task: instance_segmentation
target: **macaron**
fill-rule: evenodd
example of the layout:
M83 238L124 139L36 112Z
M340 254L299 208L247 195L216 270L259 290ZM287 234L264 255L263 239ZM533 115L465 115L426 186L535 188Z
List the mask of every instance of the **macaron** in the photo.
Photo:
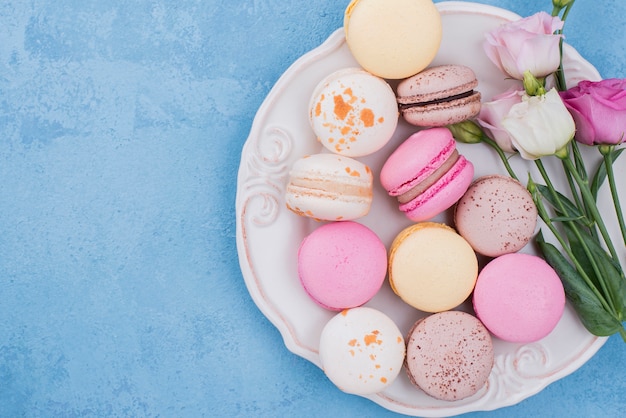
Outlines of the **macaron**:
M403 336L394 322L385 314L375 309L367 307L361 307L342 311L329 320L322 331L319 344L319 357L322 368L327 377L340 389L347 393L362 395L368 395L381 392L392 384L400 373L405 357L405 345Z
M434 59L440 47L442 36L442 25L440 13L431 0L352 0L346 8L344 16L344 28L347 45L357 62L366 70L380 77L391 79L402 79L417 73L428 66Z
M331 152L350 157L360 157L374 153L384 146L391 138L397 126L399 115L395 94L386 81L359 68L346 68L331 73L317 85L310 99L309 108L309 118L311 126L319 142Z
M474 90L478 85L478 81L472 69L463 65L442 65L435 67L431 67L411 77L401 81L397 88L397 99L400 112L406 121L412 125L430 127L451 125L476 116L480 111L480 92Z
M320 220L353 220L366 215L369 211L372 203L373 193L373 176L369 167L363 163L348 157L330 154L316 154L303 157L295 161L290 171L285 193L286 207L298 215Z
M494 363L494 352L492 339L488 331L478 319L467 313L459 311L448 311L431 315L416 322L407 338L406 369L411 382L430 396L440 400L453 401L464 399L473 395L486 385Z
M488 175L479 178L472 183L466 192L455 205L454 220L457 231L468 241L475 251L485 256L494 257L519 251L529 242L534 235L537 222L537 208L529 191L518 181L510 177L499 175Z
M361 224L349 221L328 223L316 229L303 240L299 248L297 258L299 278L307 294L319 305L327 309L337 311L362 305L371 299L380 289L386 276L387 266L387 253L386 248L380 239L372 230Z
M388 270L389 282L393 291L408 305L425 312L440 312L452 309L464 302L470 295L476 282L478 271L478 261L474 251L464 238L457 234L455 230L444 224L429 222L424 222L409 226L399 233L392 243L389 255Z
M459 154L456 148L456 143L449 129L445 128L432 128L419 131L408 138L388 157L380 172L380 182L390 196L397 197L399 204L399 210L405 213L408 218L416 222L428 220L453 206L466 191L472 181L474 173L473 164L463 156Z
M542 259L536 256L522 253L512 253L495 258L482 269L477 280L473 297L474 310L481 321L496 337L509 342L526 343L537 341L547 336L555 328L563 314L565 303L565 295L563 286L556 272Z

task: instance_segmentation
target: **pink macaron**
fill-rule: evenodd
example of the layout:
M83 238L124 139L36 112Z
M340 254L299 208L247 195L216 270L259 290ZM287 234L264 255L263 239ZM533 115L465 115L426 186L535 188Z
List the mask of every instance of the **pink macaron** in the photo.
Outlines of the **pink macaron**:
M565 295L562 283L556 272L542 259L536 256L522 253L512 253L495 258L486 265L479 274L474 291L473 300L474 309L478 317L494 335L505 341L525 343L537 341L545 337L555 328L563 313L565 304Z
M386 248L378 236L364 225L350 221L328 223L318 228L306 237L300 245L298 253L298 274L303 287L310 297L318 304L327 309L336 311L361 306L372 298L380 289L386 276L387 264L387 253Z
M418 132L412 135L399 146L388 158L382 168L380 175L380 182L390 195L398 199L400 211L404 212L408 218L416 222L428 220L453 206L465 192L473 180L474 168L472 163L463 156L459 154L456 148L456 143L449 129L445 128L430 128Z

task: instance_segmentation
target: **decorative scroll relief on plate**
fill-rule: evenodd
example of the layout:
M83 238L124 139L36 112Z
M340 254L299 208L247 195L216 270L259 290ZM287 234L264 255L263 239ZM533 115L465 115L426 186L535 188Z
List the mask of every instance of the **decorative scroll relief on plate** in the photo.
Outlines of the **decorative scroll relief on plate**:
M541 384L541 379L546 379L546 372L549 361L549 355L547 350L543 345L535 343L536 344L527 344L520 347L514 352L496 356L493 369L488 382L488 390L484 396L497 400L504 400L521 393L527 392L533 389L539 389Z
M246 192L245 207L254 224L262 227L271 225L276 219L281 207L282 194L289 171L288 161L293 145L292 135L284 128L277 126L267 128L253 143L253 152L250 153L246 163L248 174L243 183ZM257 199L261 200L260 208L249 211L251 203Z

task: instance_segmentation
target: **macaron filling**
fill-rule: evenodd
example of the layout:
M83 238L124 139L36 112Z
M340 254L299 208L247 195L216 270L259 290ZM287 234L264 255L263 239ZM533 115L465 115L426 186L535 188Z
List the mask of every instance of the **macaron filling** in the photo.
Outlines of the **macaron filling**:
M372 196L372 190L367 182L349 182L348 179L336 179L312 178L293 178L288 186L291 190L295 191L299 189L306 190L308 195L317 195L322 196L335 195L371 198Z
M460 155L457 160L450 170L449 170L431 186L411 201L399 205L399 209L403 212L409 212L414 210L440 191L456 178L465 168L469 163L467 159Z
M398 196L397 199L400 204L408 203L423 193L439 181L457 162L460 156L456 148L441 165L427 177L423 180L413 185L413 187L404 193Z
M474 95L480 99L480 93L473 90L473 85L472 89L461 93L446 97L423 101L419 101L418 97L413 98L405 99L406 103L399 103L399 107L400 111L402 111L413 108L432 106L460 101L464 101L464 99L474 99ZM408 101L412 99L416 101Z
M435 154L431 158L428 162L424 164L414 176L410 180L393 187L386 186L389 188L388 192L390 196L399 196L409 192L412 189L429 177L436 168L444 164L456 150L456 145L454 139L449 138L443 147Z

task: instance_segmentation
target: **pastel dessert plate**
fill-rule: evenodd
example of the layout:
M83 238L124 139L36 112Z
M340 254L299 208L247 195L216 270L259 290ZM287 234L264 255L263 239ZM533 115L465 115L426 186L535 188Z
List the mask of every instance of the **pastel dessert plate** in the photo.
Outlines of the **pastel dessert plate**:
M308 101L322 74L357 65L345 42L343 28L339 28L324 44L299 59L283 74L259 109L242 152L237 188L236 210L237 244L243 277L253 300L260 310L279 330L289 350L320 367L319 342L323 327L336 313L322 308L309 298L299 282L297 272L297 249L303 239L320 225L317 221L296 215L285 207L284 194L290 167L301 156L322 152L322 147L309 127ZM575 371L594 355L607 339L593 337L583 327L570 306L566 305L565 311L557 326L546 338L531 344L516 344L494 339L494 366L486 386L471 397L454 402L438 401L417 390L403 372L383 392L363 396L389 410L413 416L447 416L482 410L491 410L514 404L540 391L549 384ZM436 4L441 13L444 32L441 47L432 65L455 63L470 66L477 75L483 100L489 100L512 85L484 55L480 46L484 33L507 21L518 19L517 15L502 9L468 2L442 2ZM376 232L388 249L395 235L412 223L398 209L397 202L375 181L372 206L368 214L358 221ZM382 311L394 321L405 336L416 320L427 315L401 302L385 282L376 296L365 305ZM483 146L458 144L459 152L475 164L475 177L495 173L506 174L496 156ZM361 159L376 176L392 151L416 129L401 120L393 137L381 150ZM566 44L565 68L571 84L583 79L600 80L598 72ZM557 175L559 167L549 167L559 188L567 188L566 181ZM531 165L516 158L511 160L516 170L530 169ZM433 220L451 224L451 210ZM620 164L617 175L626 177L626 168ZM471 312L471 305L467 303L460 308ZM611 207L602 207L609 214Z

